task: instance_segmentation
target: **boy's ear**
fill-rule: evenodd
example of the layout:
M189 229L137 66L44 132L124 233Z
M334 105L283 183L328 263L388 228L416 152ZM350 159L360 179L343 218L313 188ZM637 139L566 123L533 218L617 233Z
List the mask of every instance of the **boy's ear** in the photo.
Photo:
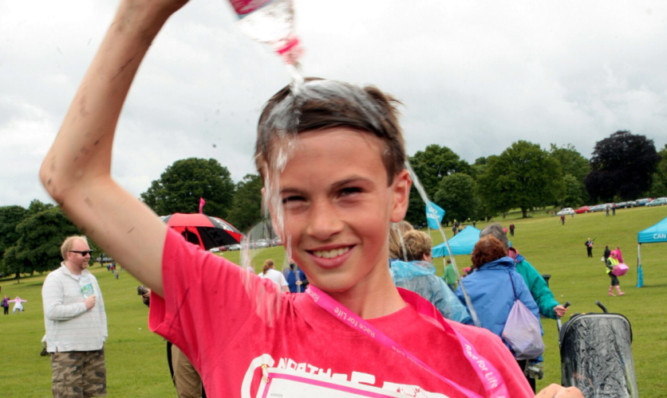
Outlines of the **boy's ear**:
M391 221L396 222L403 220L407 211L409 200L409 195L412 182L407 169L403 169L394 179L394 181L391 187L392 191L392 198Z

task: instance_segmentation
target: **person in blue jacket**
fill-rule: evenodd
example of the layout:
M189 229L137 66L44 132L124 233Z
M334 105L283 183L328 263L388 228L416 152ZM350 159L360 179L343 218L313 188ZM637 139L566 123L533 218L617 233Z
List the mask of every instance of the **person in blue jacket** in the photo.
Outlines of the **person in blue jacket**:
M489 235L493 236L500 240L508 255L514 259L516 270L523 278L540 310L540 314L546 317L553 319L564 316L568 309L562 305L556 300L547 283L535 267L526 260L524 256L520 255L518 251L515 247L509 247L509 241L500 224L494 223L484 228L480 233L480 238Z
M490 235L500 240L508 255L514 259L515 267L516 271L522 276L533 298L537 304L541 315L553 319L564 316L567 310L567 308L559 303L555 298L546 281L533 265L522 256L515 247L509 247L509 241L501 225L497 223L493 223L482 229L480 233L480 237ZM542 379L543 373L543 358L540 356L527 364L525 371L531 386L535 387L535 377Z
M399 237L403 241L398 245L390 243L390 247L395 246L400 247L398 257L407 260L390 259L390 269L392 278L396 286L413 291L431 302L445 318L467 324L472 324L472 320L467 309L458 299L454 293L441 278L436 275L436 270L432 263L431 249L432 244L430 236L425 232L417 230L409 230Z
M303 293L308 285L308 281L306 275L293 261L289 263L289 266L284 273L286 280L288 284L289 291L292 293Z
M472 272L462 280L457 289L456 294L463 304L465 301L461 284L465 289L482 326L502 338L502 333L516 296L539 320L539 311L538 307L521 275L516 271L514 260L508 256L502 242L493 236L483 236L476 244L471 255L472 265ZM518 362L523 370L526 364L526 360Z

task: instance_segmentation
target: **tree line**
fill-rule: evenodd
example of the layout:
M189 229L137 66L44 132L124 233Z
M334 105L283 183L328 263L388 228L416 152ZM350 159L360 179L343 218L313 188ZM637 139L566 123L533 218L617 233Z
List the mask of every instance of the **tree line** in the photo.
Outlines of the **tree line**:
M657 197L667 195L667 144L658 154L652 141L641 135L635 135L628 131L618 131L597 143L589 161L571 145L559 147L552 143L547 151L536 144L521 140L512 144L500 154L476 159L473 164L468 164L446 146L432 145L410 157L410 162L428 197L446 211L443 222L487 219L513 209L520 209L523 217L527 217L529 211L540 208L578 207L582 205L636 199L643 196ZM413 187L407 219L416 225L424 224L425 204Z
M470 220L484 220L513 209L520 209L524 218L532 210L539 208L577 207L581 205L650 197L667 196L667 144L658 153L651 139L627 131L618 131L596 143L591 159L586 159L571 145L559 147L552 143L548 150L524 140L513 143L500 154L476 159L471 165L446 146L433 144L409 157L409 163L429 199L447 211L442 223ZM263 220L261 191L262 182L258 174L248 174L235 184L227 168L214 159L189 158L175 161L140 195L142 200L159 215L198 212L200 197L205 200L204 213L225 219L242 231L246 231ZM21 273L43 272L56 268L60 262L59 246L66 236L81 233L67 218L59 207L34 200L27 209L20 206L0 206L0 273L19 277ZM425 203L413 185L406 219L416 226L425 225ZM95 243L90 241L92 250L96 249Z

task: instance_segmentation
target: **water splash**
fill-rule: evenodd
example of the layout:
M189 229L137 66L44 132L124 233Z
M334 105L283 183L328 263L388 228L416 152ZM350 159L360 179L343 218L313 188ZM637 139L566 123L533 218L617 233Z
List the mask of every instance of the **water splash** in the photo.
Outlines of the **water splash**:
M291 238L285 229L284 212L280 191L279 177L284 170L296 146L297 128L299 124L298 99L303 90L304 81L298 65L290 64L287 67L292 77L290 88L291 93L286 100L282 101L277 107L270 122L276 127L274 131L272 156L263 167L264 182L262 200L262 221L251 228L246 235L246 239L241 244L240 262L242 267L247 270L254 270L253 260L260 254L265 247L275 245L278 238L285 248L282 262L275 261L276 269L286 269L292 261ZM266 320L270 326L281 309L281 295L265 289L263 285L258 288L251 281L251 273L247 271L244 275L243 283L249 296L254 298L256 303L257 315Z

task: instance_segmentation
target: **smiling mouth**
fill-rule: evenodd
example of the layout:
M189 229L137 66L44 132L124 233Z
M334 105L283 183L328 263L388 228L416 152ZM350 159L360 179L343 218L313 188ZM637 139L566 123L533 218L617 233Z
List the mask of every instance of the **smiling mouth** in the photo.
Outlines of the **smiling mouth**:
M352 247L346 247L344 248L339 248L331 250L319 250L311 251L312 254L316 257L328 259L334 258L342 255L348 252L351 248Z

